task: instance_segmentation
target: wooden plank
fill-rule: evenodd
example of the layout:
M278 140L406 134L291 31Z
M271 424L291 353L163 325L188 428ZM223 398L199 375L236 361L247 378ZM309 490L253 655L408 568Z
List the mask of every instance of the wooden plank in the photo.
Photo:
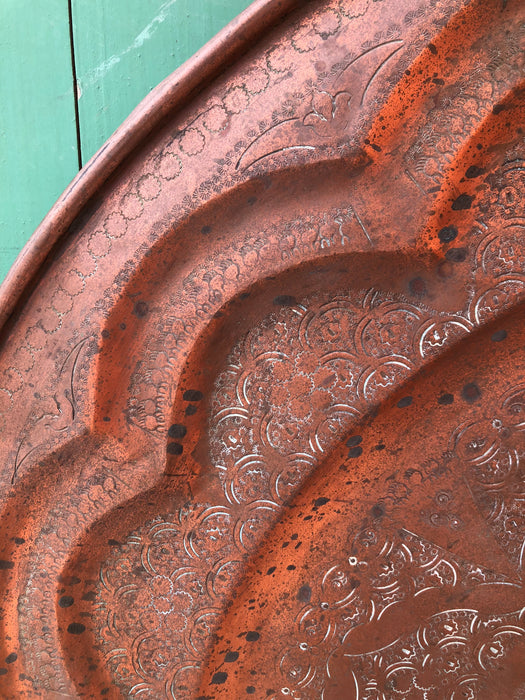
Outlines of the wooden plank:
M42 3L31 0L1 0L0 7L0 282L3 278L20 250L41 220L78 170L78 161L67 0L46 0Z
M250 4L249 0L138 0L72 0L76 72L79 85L79 109L82 155L84 163L94 154L147 93L195 52L227 23Z

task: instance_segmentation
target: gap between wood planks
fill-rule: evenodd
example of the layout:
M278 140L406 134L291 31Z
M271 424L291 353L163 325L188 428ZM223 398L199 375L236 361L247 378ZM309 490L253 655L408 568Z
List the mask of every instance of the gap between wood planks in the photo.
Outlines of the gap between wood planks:
M73 21L72 0L68 0L68 12L69 34L71 57L72 73L75 121L75 125L77 146L78 166L79 170L82 169L83 164L81 138L80 128L79 107L79 102L77 76L75 56L74 37Z

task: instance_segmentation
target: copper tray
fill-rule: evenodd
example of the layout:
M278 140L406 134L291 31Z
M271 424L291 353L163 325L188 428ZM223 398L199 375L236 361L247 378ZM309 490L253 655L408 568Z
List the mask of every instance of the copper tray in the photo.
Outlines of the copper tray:
M2 611L1 698L81 698L440 700L525 698L523 563L524 558L525 354L524 68L525 6L520 0L259 0L183 68L155 90L79 175L35 234L2 288L0 595Z

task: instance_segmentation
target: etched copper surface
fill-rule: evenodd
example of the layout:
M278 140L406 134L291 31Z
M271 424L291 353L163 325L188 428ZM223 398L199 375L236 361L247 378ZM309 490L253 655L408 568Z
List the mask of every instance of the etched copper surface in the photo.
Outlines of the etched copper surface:
M524 4L519 0L260 0L198 56L157 89L86 168L43 223L2 288L3 326L0 356L1 487L0 578L1 615L0 698L65 698L409 700L525 699L525 613L523 608L525 415Z

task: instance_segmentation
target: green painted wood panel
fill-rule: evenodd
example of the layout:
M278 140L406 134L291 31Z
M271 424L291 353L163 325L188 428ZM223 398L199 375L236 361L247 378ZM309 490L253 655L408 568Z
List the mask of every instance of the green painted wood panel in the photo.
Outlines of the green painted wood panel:
M24 244L44 216L78 170L77 146L67 0L0 0L0 281L2 280Z
M84 164L89 159L148 92L193 54L226 24L250 4L250 0L72 0L76 72L79 88L79 110L82 157Z

